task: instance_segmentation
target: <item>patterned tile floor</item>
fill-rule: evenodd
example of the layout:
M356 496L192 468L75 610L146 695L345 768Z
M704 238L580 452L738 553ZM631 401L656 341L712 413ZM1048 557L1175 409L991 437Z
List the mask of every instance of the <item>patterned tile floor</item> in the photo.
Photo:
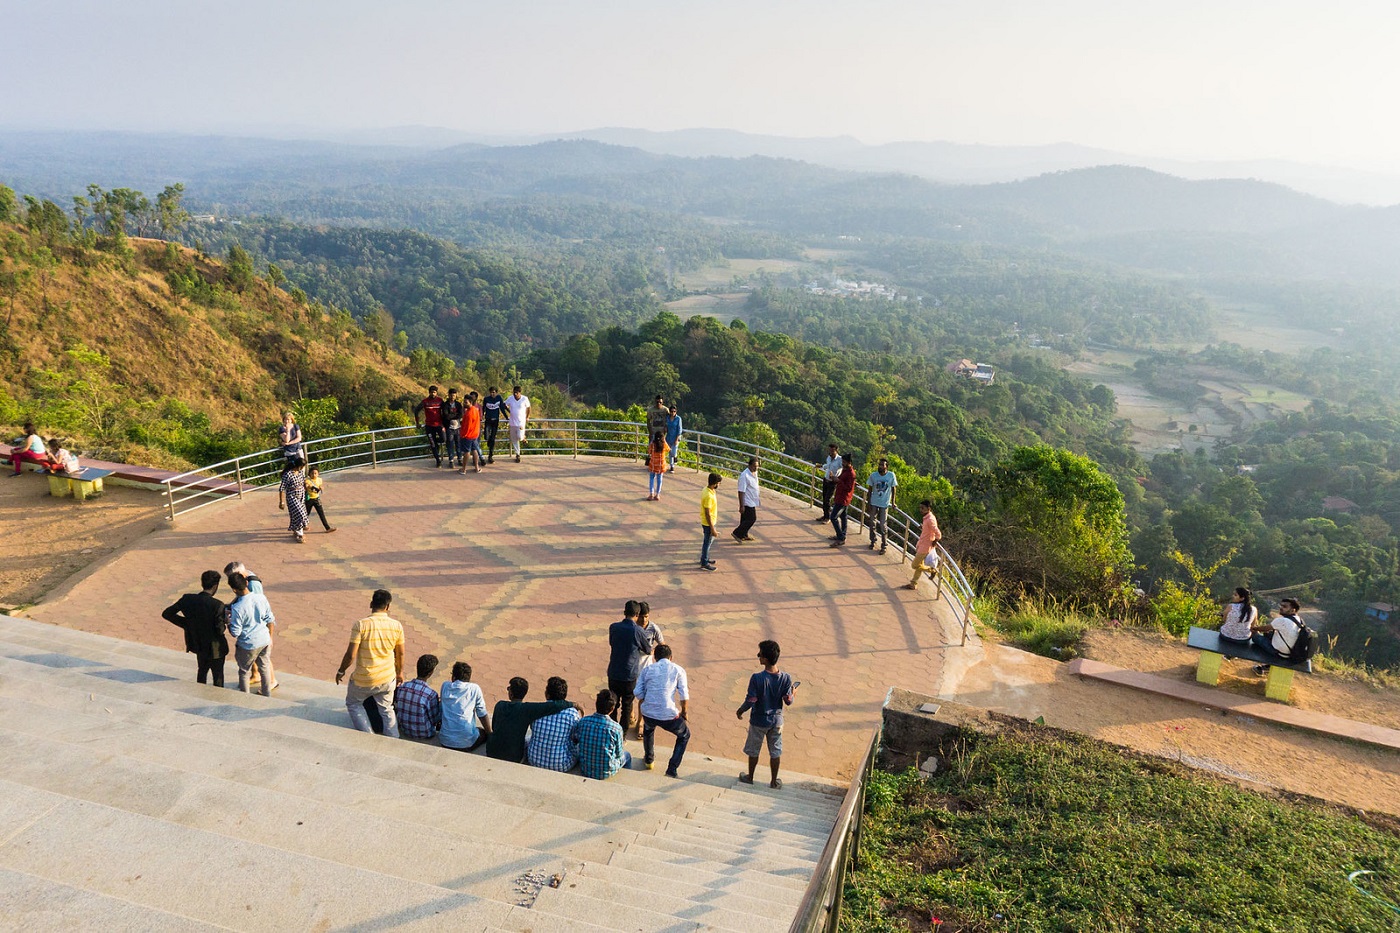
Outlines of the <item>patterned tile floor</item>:
M947 646L958 643L952 610L926 586L916 594L899 588L909 573L894 552L878 557L854 531L847 549L833 551L814 510L765 490L754 542L739 546L726 533L737 520L733 480L721 485L721 534L712 553L718 572L698 569L700 476L687 470L667 476L661 502L646 502L646 471L634 462L606 458L527 457L521 465L500 461L482 474L463 476L422 462L328 475L324 502L338 533L327 535L315 524L303 546L295 545L270 490L200 510L141 540L26 613L38 620L178 649L182 636L158 614L182 593L197 590L199 573L239 558L262 577L279 624L274 649L276 668L332 680L353 621L367 613L371 590L382 586L394 592L392 614L406 626L408 671L422 652L440 657L439 681L455 660L468 660L491 705L503 695L510 676L527 676L538 699L547 677L561 674L584 707L606 683L607 631L628 598L646 599L691 682L692 751L739 758L745 727L735 719L760 638L775 637L783 646L782 666L803 684L787 717L784 764L796 771L847 778L878 720L878 711L890 685L937 695Z

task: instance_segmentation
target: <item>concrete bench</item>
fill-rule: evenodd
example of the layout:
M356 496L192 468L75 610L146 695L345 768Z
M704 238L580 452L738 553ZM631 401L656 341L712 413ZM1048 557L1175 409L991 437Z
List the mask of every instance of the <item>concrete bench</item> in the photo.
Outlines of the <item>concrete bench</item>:
M1296 671L1312 673L1311 660L1294 663L1250 644L1241 644L1222 639L1217 631L1192 626L1189 632L1187 642L1188 647L1200 649L1202 653L1198 663L1197 682L1217 685L1223 658L1234 658L1269 666L1265 692L1267 698L1287 703L1290 693L1293 676Z
M50 496L63 497L71 496L79 502L103 494L103 479L112 474L113 470L105 470L88 467L80 469L77 473L56 473L45 470L49 484Z

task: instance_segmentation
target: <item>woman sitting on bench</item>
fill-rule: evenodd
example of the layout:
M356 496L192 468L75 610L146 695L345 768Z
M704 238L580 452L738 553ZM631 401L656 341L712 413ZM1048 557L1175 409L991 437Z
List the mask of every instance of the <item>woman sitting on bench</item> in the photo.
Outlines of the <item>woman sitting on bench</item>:
M1258 616L1258 612L1251 602L1252 593L1247 588L1237 587L1230 601L1224 609L1219 634L1221 640L1243 645L1249 644Z
M24 432L25 436L21 442L13 448L10 455L13 466L12 476L17 476L21 474L24 462L32 462L46 467L48 463L48 455L44 441L37 433L34 424L27 422L24 426Z
M77 456L64 448L62 440L58 438L50 438L47 443L47 468L51 474L72 476L80 472L80 466Z

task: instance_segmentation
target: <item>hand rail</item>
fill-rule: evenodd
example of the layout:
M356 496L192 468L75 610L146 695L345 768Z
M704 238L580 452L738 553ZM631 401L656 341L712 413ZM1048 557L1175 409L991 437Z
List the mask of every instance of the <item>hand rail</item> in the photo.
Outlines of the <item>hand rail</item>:
M880 744L882 730L876 729L839 809L835 825L823 849L813 876L806 889L788 933L835 933L838 927L846 874L849 866L859 866L860 855L859 851L866 792Z
M682 437L683 451L677 462L694 469L736 476L752 455L761 459L760 484L813 507L819 503L819 491L814 478L822 467L782 452L730 437L704 432L687 431ZM169 520L247 491L274 487L284 462L280 446L244 455L173 476L165 481L165 511ZM637 459L645 453L637 423L586 419L533 419L522 454L535 456L558 455L600 455ZM409 460L431 455L427 440L420 427L408 426L349 433L307 441L302 445L306 458L324 473ZM946 594L961 629L961 644L965 644L972 624L973 590L952 556L940 542L930 554L934 559L932 574L938 595ZM889 542L900 551L901 561L914 558L910 535L920 524L895 504L887 515ZM873 520L868 505L868 489L858 482L851 510L861 526Z

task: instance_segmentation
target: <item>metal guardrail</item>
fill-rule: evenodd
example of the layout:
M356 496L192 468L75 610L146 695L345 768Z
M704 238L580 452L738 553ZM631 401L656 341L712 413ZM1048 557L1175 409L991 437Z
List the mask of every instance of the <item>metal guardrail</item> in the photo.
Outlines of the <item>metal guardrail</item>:
M881 730L876 729L859 767L838 811L837 820L818 861L817 867L800 903L788 933L835 933L838 927L846 875L850 867L858 867L866 792L880 744Z
M696 470L736 476L753 456L759 457L762 488L778 491L811 507L821 502L821 469L814 464L785 453L728 437L702 432L688 432L683 436L677 464ZM260 489L276 488L284 461L280 447L233 458L165 480L166 515L169 520L226 499ZM640 460L646 457L646 425L630 422L546 418L533 420L521 454L532 456L612 456ZM422 428L401 427L365 431L306 441L301 445L309 463L325 473L411 460L431 454ZM961 628L961 644L967 643L974 593L962 570L940 542L930 554L936 597L946 597ZM887 515L887 538L905 560L912 560L921 522L894 505ZM873 521L866 487L858 483L850 509L851 520L862 527ZM497 446L506 446L503 436Z

